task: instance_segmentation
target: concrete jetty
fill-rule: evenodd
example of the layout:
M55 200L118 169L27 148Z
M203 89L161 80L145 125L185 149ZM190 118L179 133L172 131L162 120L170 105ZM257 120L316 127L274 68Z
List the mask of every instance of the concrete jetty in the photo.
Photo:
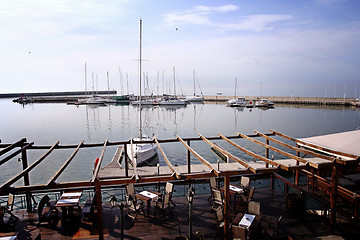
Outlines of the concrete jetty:
M341 105L348 106L352 105L359 106L359 100L354 98L336 98L314 97L288 97L266 96L245 96L245 99L249 100L253 100L257 98L261 98L270 100L274 102L274 103L291 104L296 104L317 105ZM206 101L219 102L225 102L229 100L234 98L234 96L204 96L204 100Z

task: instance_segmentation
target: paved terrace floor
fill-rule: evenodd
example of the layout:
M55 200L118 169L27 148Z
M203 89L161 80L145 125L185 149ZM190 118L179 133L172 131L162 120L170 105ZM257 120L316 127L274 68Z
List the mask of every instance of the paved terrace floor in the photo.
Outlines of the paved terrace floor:
M263 188L255 190L254 201L261 201L261 210L263 218L263 224L270 221L274 221L278 216L283 215L284 218L279 230L278 236L284 235L288 235L295 239L316 239L318 237L331 235L330 229L321 216L306 214L302 217L296 218L289 216L286 206L286 201L283 195L268 188ZM176 206L171 208L173 213L167 216L167 220L162 219L159 215L154 219L154 206L151 207L150 217L145 217L140 213L133 223L129 218L125 218L124 235L126 239L173 239L179 235L179 229L177 215L181 218L180 225L182 235L188 235L188 204L185 197L175 197L173 199ZM48 225L37 226L38 221L36 212L29 214L22 210L15 212L20 219L15 226L9 228L7 233L0 233L0 237L13 233L18 233L19 239L34 239L40 231L42 239L98 239L96 224L84 221L78 224L72 224L73 230L69 232L65 233L60 220L54 229ZM215 235L217 231L216 218L215 213L211 211L212 200L207 201L209 194L204 195L195 195L193 209L193 233L199 232L204 239L223 239L221 234ZM111 208L108 202L104 202L103 205L105 239L120 239L119 208ZM231 210L231 219L235 217L238 211ZM334 235L341 235L340 231L336 231ZM354 239L358 239L359 235L353 235ZM355 226L350 229L355 232Z

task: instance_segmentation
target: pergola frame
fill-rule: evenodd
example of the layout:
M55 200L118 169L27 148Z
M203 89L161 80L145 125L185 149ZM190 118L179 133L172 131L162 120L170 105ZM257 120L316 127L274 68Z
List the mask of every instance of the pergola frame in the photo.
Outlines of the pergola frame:
M109 186L115 187L130 183L154 183L181 180L206 179L220 176L224 177L224 196L225 202L224 206L225 226L224 230L225 236L229 236L230 232L228 228L230 221L229 216L230 202L229 185L231 176L239 175L247 173L266 173L277 172L281 170L289 171L313 168L317 168L323 164L314 164L310 158L300 157L300 153L325 160L327 167L330 162L333 170L332 173L333 180L330 205L332 209L330 218L331 224L335 224L335 207L339 174L338 165L347 165L349 162L358 161L360 157L353 155L339 152L312 145L312 149L327 150L331 153L353 159L347 160L338 157L328 156L321 154L311 150L303 149L298 146L292 146L271 137L278 136L292 141L296 144L306 145L307 144L297 139L292 138L281 133L271 130L271 133L265 134L255 131L255 135L245 135L237 132L235 136L225 136L219 133L217 137L205 137L199 133L199 138L182 138L176 135L176 139L169 139L159 140L154 136L153 141L137 141L109 142L107 139L104 143L90 144L84 144L83 141L77 145L61 145L57 142L51 146L34 146L34 143L26 143L26 139L22 139L15 143L11 144L0 144L0 156L12 150L15 152L0 160L0 166L21 153L22 154L23 170L15 176L4 183L0 187L0 195L4 195L10 193L18 194L25 193L28 205L28 211L31 211L31 192L48 191L60 191L68 189L84 189L93 188L96 192L98 215L99 238L103 240L103 225L101 188ZM143 176L139 175L135 165L134 167L134 174L129 177L129 172L128 157L126 151L127 144L144 143L147 142L155 143L164 159L171 173L159 175ZM95 147L102 147L103 147L98 163L94 170L92 177L89 181L64 182L58 183L56 181L61 174L75 157L80 148ZM46 184L32 185L29 184L29 172L49 156L54 149L70 149L75 147L74 151L61 167ZM125 175L109 179L99 179L99 173L107 146L115 146L118 145L123 145L125 154ZM190 147L190 141L204 141L211 147L225 155L228 159L239 163L241 169L229 169L221 171ZM183 144L187 151L187 172L181 172L173 165L161 146L161 143L179 142ZM212 140L222 140L239 150L264 163L264 167L260 167L250 162L240 158L231 153L224 148L212 142ZM241 138L247 140L265 148L265 157L255 153L235 143L232 139L239 139ZM27 162L26 152L32 149L47 149L46 153L36 160L28 167ZM269 149L296 161L296 164L286 164L281 160L274 160L269 158ZM207 171L197 172L191 171L191 153L209 170ZM285 151L269 145L270 141L290 150L296 151L297 155L291 154ZM24 186L20 186L12 187L12 184L24 177ZM253 139L259 137L265 139L266 143ZM14 151L14 149L18 147L21 149Z

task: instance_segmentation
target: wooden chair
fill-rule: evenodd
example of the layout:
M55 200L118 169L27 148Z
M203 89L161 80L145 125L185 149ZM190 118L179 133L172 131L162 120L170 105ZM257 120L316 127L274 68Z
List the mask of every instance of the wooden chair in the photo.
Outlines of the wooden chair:
M233 239L236 240L245 240L249 239L247 235L248 235L245 228L243 227L241 227L237 225L232 225L232 231Z
M169 211L170 207L170 200L171 202L170 192L169 194L168 192L164 194L161 200L157 201L155 207L154 217L156 217L156 212L159 210L164 218L166 219L166 211L168 210L170 214L171 212Z
M144 215L145 215L144 207L143 202L143 201L138 202L135 197L134 197L130 195L127 195L125 196L126 202L127 216L131 218L134 221L136 218L140 210L142 210ZM131 215L131 212L133 212L133 215Z
M260 215L260 202L249 201L248 206L247 213L250 214L256 215Z
M216 235L221 231L222 231L225 224L224 221L223 208L224 207L220 206L214 211L216 211L217 227L218 229Z
M166 182L165 190L165 194L168 193L170 198L170 202L175 206L176 206L172 200L172 197L174 189L174 184L169 182Z
M212 189L214 200L212 207L213 211L214 209L216 212L219 207L223 207L224 202L222 196L221 191L216 189Z
M274 222L272 222L268 223L268 225L262 229L262 234L264 238L273 238L277 235L279 226L281 223L283 217L281 215L274 224Z
M89 219L93 219L95 217L96 199L96 192L94 196L89 195L87 199L86 200L85 204L82 209L83 219L84 220Z
M57 224L58 218L58 211L56 207L55 208L56 202L57 201L50 201L50 199L48 195L45 195L40 201L38 205L38 215L39 221L38 225L39 225L44 222L46 222L51 225L54 226Z
M213 197L214 199L213 192L212 190L215 189L217 190L218 189L216 181L216 178L210 178L209 181L210 191L211 193L208 199L209 200Z

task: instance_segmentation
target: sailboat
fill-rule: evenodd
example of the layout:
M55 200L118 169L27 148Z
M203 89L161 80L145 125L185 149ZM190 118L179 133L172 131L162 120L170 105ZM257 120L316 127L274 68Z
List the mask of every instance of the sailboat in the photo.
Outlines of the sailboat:
M193 74L194 86L194 91L193 96L186 96L186 101L189 102L200 102L204 101L204 97L203 96L196 95L195 79L195 70L193 70ZM202 93L200 94L202 95Z
M234 99L232 99L227 102L228 104L228 106L233 107L245 107L247 103L247 102L244 97L237 97L236 91L237 89L237 77L235 80L235 90Z
M175 67L173 67L174 83L174 96L165 96L160 102L159 100L159 105L177 105L186 106L186 101L181 99L177 98L176 93L176 88L175 81L176 83Z
M141 91L142 93L141 85L142 79L141 81L142 63L142 21L140 18L140 43L139 66L139 137L131 139L131 144L127 144L127 152L128 156L134 165L138 166L142 166L148 164L154 158L157 153L157 145L154 143L132 143L135 141L152 141L152 139L142 135L142 127L141 98Z

